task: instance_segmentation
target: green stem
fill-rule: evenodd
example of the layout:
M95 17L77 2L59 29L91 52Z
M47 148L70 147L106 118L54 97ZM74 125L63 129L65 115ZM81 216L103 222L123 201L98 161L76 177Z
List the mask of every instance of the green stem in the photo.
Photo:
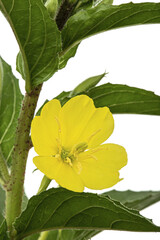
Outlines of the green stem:
M5 189L8 183L10 178L6 162L2 152L0 148L0 172L1 178L3 185L3 186Z
M38 190L37 195L44 191L45 190L46 190L49 185L51 181L51 179L48 179L44 174L44 176L41 182L40 186Z
M11 240L12 238L13 240L12 235L14 235L12 227L13 221L14 223L15 218L19 216L21 212L21 208L23 192L24 176L25 176L26 162L28 154L28 152L30 148L30 138L29 138L31 122L33 118L38 99L41 88L41 85L37 86L32 92L28 93L26 93L25 97L24 97L18 122L16 133L15 143L12 157L11 178L9 184L7 188L6 199L6 218L9 231L10 229L11 235Z

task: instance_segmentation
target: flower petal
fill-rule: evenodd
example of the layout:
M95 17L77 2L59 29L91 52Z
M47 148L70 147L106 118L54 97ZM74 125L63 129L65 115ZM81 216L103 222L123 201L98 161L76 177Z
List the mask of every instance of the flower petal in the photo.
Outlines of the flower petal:
M33 161L37 168L43 173L50 179L55 179L59 172L59 170L62 164L62 161L61 161L55 157L45 157L37 156L33 158Z
M85 139L87 138L88 146L89 150L91 148L94 148L98 146L102 143L107 140L112 133L114 128L114 120L109 108L105 107L101 108L97 108L91 119L89 121L81 137Z
M114 144L105 144L101 146L91 150L79 154L78 161L80 162L81 166L81 170L79 174L83 181L85 186L88 188L93 189L103 189L111 187L120 181L119 176L119 172L117 171L127 164L127 155L125 149L121 146ZM75 164L74 167L76 171L76 164Z
M60 102L57 100L52 100L47 103L46 103L41 112L41 115L34 118L31 125L31 136L32 140L35 150L38 154L43 156L48 155L48 156L53 155L55 155L58 151L58 142L57 142L60 137L59 134L59 127L58 120L59 114L61 107Z
M88 142L89 148L94 147L105 141L112 133L114 127L114 123L112 115L107 107L100 108L96 109L92 99L85 95L80 95L73 98L66 103L62 108L60 115L60 121L62 128L62 142L63 146L70 149L77 144L84 142Z
M57 182L60 186L73 191L79 192L83 192L84 188L83 182L82 181L80 177L69 164L65 163L57 158L53 157L44 157L36 156L38 157L34 157L33 161L37 168L47 176L48 178L53 179Z
M84 188L84 186L83 182L80 177L69 164L65 163L63 163L55 180L60 186L72 191L79 192L83 192Z

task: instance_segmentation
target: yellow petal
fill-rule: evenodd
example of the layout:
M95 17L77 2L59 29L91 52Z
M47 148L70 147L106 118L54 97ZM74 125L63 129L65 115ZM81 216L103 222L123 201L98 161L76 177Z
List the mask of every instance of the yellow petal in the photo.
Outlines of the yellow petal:
M34 147L36 152L40 155L44 156L46 155L50 156L51 155L55 155L58 151L58 142L60 137L59 134L59 127L58 120L59 114L61 107L60 102L57 100L51 100L50 102L46 103L42 110L41 115L42 116L36 116L33 120L31 126L31 136L33 144Z
M107 140L112 133L114 128L114 120L109 108L105 107L101 108L97 108L88 123L81 136L82 138L87 139L88 144L88 148L94 148L98 146L102 143Z
M99 190L111 187L120 181L119 176L119 172L117 171L127 164L127 155L125 149L121 146L114 144L105 144L103 145L98 147L94 149L79 154L78 160L81 164L81 170L79 174L83 181L85 186L91 189L95 189ZM74 167L75 171L77 169L75 163Z
M56 177L59 173L59 170L62 164L62 161L55 157L44 157L38 156L33 158L33 161L37 168L43 173L50 179L56 179Z
M63 146L70 149L77 144L88 142L89 148L97 146L104 141L110 136L112 132L114 127L114 123L112 115L107 107L101 108L96 109L92 99L85 95L80 95L73 98L66 103L62 108L60 115L60 121L62 128L62 142Z
M73 191L79 192L83 192L84 188L83 182L79 176L69 164L65 163L61 160L55 157L43 157L37 156L39 157L34 157L33 161L37 168L47 176L48 178L53 179L57 182L60 186Z
M66 163L63 163L55 180L60 186L72 191L79 192L83 192L84 188L84 185L79 175L74 171L73 167Z

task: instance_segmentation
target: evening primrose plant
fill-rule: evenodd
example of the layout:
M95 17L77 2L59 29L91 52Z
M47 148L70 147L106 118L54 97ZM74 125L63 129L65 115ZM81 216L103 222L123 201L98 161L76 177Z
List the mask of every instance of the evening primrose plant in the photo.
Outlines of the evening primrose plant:
M114 5L110 0L20 0L13 1L8 0L0 0L0 10L6 18L12 29L19 46L19 53L17 53L16 68L21 75L25 82L25 96L20 92L19 81L13 74L10 66L0 56L0 191L0 240L48 240L52 239L79 240L90 239L103 230L116 230L146 232L160 232L160 227L153 224L151 220L144 217L138 212L160 200L160 193L151 191L139 192L110 190L109 188L120 182L126 175L120 176L120 171L127 163L127 149L115 143L110 143L109 138L114 128L113 114L137 114L160 115L160 97L149 91L124 85L109 83L97 86L105 74L91 77L79 84L75 89L68 92L64 91L50 101L46 100L42 107L38 111L36 108L40 93L43 89L43 84L48 80L53 81L53 87L57 88L54 82L54 73L64 68L70 58L75 56L78 46L84 39L101 32L132 25L160 23L160 3L146 3ZM29 151L33 146L37 154L33 159L37 171L41 171L44 175L36 195L28 199L25 193L24 184L26 165ZM102 194L92 194L89 189L98 190L104 190ZM52 180L58 183L58 188L49 188Z

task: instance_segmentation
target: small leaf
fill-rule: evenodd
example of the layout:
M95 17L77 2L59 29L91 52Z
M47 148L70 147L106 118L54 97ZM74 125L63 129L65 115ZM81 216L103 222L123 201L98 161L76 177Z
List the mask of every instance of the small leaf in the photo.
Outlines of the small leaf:
M47 10L41 0L18 0L14 1L6 0L0 0L0 8L3 13L6 17L14 33L20 48L20 53L17 58L17 69L19 70L26 82L26 90L29 92L35 86L49 79L54 73L58 68L58 54L60 50L61 46L60 32L58 31L56 23L49 17Z
M63 52L67 52L71 48L79 43L84 39L101 32L107 31L113 29L129 26L141 24L160 23L160 3L140 3L136 4L130 3L119 5L110 5L105 3L96 5L95 7L81 11L77 12L76 14L69 18L62 32Z
M113 199L119 201L125 205L126 206L130 208L136 209L140 211L153 204L159 201L160 201L160 192L146 191L136 192L128 190L129 191L120 191L112 190L112 191L104 193L103 196L108 196L108 195Z
M5 192L0 186L0 225L1 225L4 219L4 215L5 203Z
M95 194L87 193L78 193L69 191L62 188L57 189L51 189L31 198L26 209L19 218L18 217L15 223L15 228L17 232L16 240L18 240L24 237L40 231L59 229L68 229L72 228L79 229L88 229L102 230L106 229L111 230L117 230L155 232L160 232L160 227L156 226L149 220L140 215L137 210L133 210L128 208L116 201L114 201L107 197L99 196Z
M74 10L72 14L73 15L79 11L82 10L88 10L96 6L97 5L105 3L105 4L109 4L109 5L113 4L113 0L79 0L79 1L76 8Z
M17 127L17 122L23 97L20 91L19 86L18 79L16 79L12 72L11 68L1 57L0 60L0 127L0 147L3 154L5 158L9 165L11 162L11 155L13 148L15 135L16 125Z
M103 74L92 77L89 78L82 82L70 93L70 97L72 97L84 92L87 91L98 84L106 74L107 73L103 73Z
M0 227L0 240L9 240L9 238L7 234L7 226L6 221L3 221L2 225Z
M66 66L69 59L75 56L76 52L78 48L79 44L77 44L77 45L73 47L68 51L64 54L63 53L60 57L59 64L59 69L61 69L65 67Z

